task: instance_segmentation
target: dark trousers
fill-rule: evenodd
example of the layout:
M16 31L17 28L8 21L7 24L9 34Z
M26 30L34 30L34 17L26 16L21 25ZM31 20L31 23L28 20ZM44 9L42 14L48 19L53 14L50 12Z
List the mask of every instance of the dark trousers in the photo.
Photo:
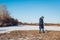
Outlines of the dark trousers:
M44 32L44 26L39 26L39 32Z

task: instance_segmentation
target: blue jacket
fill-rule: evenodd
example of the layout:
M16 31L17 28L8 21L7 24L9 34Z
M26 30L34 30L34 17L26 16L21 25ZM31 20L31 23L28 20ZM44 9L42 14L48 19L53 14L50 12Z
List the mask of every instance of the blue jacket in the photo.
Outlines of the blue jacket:
M43 19L40 18L39 21L39 26L44 26L44 22Z

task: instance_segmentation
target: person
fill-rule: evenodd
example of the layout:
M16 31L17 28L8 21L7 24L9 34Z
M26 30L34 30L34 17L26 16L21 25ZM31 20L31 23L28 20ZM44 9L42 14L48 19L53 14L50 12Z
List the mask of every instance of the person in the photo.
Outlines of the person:
M44 34L44 20L43 22L44 17L42 15L39 19L39 33L43 32Z

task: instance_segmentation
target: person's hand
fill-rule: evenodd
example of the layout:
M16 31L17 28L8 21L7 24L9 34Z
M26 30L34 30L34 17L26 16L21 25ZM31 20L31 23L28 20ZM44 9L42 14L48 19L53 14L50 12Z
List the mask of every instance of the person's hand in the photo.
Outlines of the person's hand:
M45 22L44 25L45 27Z

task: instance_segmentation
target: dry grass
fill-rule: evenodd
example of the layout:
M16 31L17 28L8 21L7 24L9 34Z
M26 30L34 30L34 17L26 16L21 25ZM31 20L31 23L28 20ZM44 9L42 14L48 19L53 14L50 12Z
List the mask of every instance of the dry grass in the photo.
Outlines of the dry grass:
M29 30L27 31L23 30L25 31L15 30L17 31L13 31L9 33L0 34L0 40L60 40L60 32L58 31L50 31L46 32L45 30L45 33L39 33L39 31L37 30Z

